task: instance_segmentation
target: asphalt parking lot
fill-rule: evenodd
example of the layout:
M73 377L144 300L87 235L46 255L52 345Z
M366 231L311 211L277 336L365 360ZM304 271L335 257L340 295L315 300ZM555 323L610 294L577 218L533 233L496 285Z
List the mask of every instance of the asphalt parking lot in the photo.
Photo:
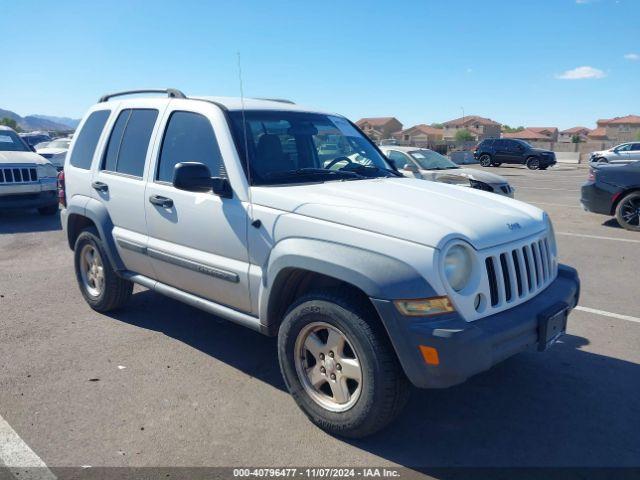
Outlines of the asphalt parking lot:
M85 304L76 286L71 253L64 240L59 218L24 212L0 213L0 422L5 421L51 470L66 466L417 466L438 477L437 467L452 466L585 466L640 466L640 286L640 235L620 229L613 219L584 212L578 203L579 189L588 174L584 168L562 165L547 171L529 171L519 166L490 169L507 177L516 189L516 197L547 210L554 222L562 261L577 268L583 281L580 308L570 316L567 335L547 353L523 353L457 387L444 390L413 390L408 407L392 427L369 439L349 442L332 437L311 425L286 392L277 366L276 341L138 287L127 309L106 316L95 313Z

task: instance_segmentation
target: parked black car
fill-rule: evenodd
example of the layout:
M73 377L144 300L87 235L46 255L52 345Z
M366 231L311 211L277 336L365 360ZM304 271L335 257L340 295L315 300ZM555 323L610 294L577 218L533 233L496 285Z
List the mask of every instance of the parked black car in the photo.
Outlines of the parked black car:
M615 216L618 222L623 228L633 231L640 231L640 162L625 164L591 164L588 180L581 188L581 202L584 209L591 212L607 215Z
M474 156L483 167L498 166L503 163L508 164L518 164L525 165L532 170L546 170L548 167L556 164L556 158L554 152L546 150L535 148L523 140L511 139L485 139L480 142L474 152Z

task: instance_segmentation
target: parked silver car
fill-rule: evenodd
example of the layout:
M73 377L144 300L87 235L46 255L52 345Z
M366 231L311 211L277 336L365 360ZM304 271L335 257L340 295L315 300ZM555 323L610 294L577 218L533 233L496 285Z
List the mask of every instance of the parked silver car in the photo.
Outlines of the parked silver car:
M514 190L505 178L497 174L470 168L461 167L446 157L432 150L417 147L395 146L380 146L381 151L390 159L395 162L396 167L406 176L443 183L462 185L477 189L495 193L513 198Z
M623 163L640 160L640 141L636 142L630 142L621 144L607 150L591 152L590 162L607 163Z

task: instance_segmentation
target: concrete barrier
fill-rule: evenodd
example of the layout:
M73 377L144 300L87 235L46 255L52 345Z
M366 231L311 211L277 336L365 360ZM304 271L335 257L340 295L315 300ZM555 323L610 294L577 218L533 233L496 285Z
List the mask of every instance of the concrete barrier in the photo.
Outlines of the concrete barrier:
M580 159L580 152L560 152L556 151L555 153L557 162L560 163L565 163L578 164Z

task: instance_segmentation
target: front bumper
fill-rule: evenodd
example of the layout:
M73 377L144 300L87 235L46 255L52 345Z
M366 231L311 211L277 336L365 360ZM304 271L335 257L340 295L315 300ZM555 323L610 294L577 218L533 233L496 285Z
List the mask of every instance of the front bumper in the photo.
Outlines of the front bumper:
M45 191L4 195L0 195L0 209L27 208L39 208L57 204L58 202L57 194L56 190L45 190Z
M489 369L494 365L521 351L535 349L538 345L539 334L538 327L540 314L563 306L572 309L577 305L580 292L580 281L576 270L561 264L556 280L534 298L509 310L468 323L457 314L453 314L434 318L406 317L401 315L390 300L371 299L386 327L401 364L410 381L416 386L422 388L443 388L461 383L473 375ZM420 344L438 349L439 365L427 365L420 352Z

